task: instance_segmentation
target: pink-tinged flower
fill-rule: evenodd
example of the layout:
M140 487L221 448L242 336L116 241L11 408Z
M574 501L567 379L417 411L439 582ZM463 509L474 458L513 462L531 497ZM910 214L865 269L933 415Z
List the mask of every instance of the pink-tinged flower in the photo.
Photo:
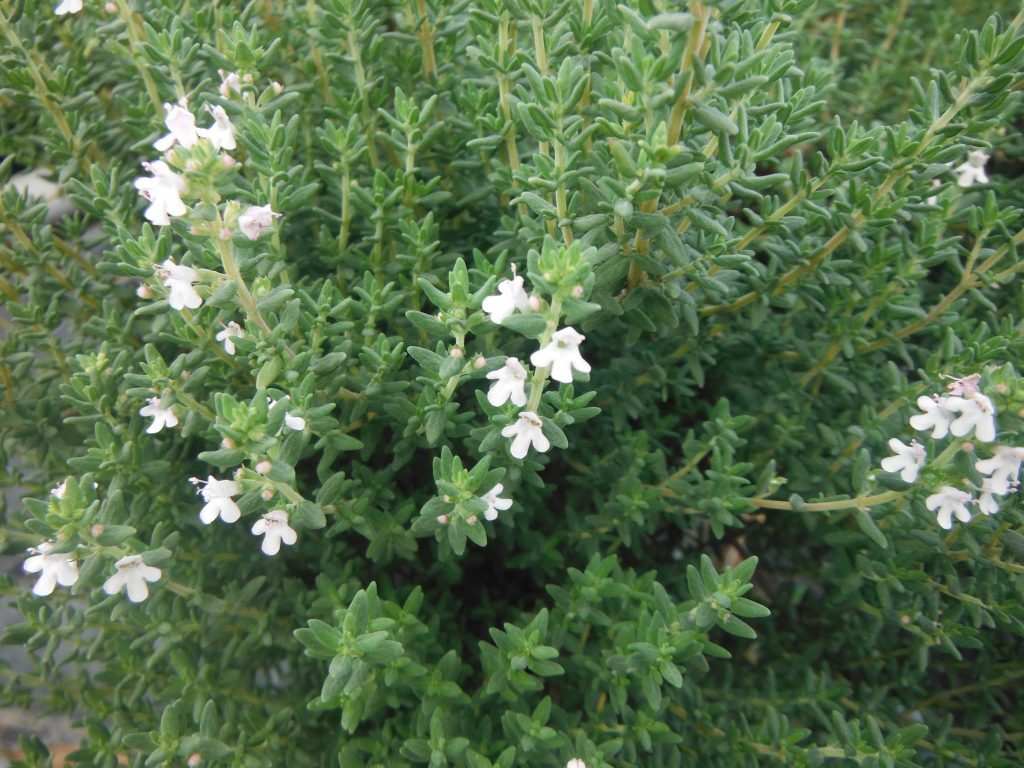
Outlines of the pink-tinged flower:
M146 430L147 433L153 434L157 433L166 427L171 428L179 424L178 419L173 410L173 407L169 404L165 406L161 398L154 397L147 399L147 405L140 409L139 414L144 417L152 417L153 421Z
M1008 493L1011 487L1015 482L1024 461L1024 447L1002 446L996 446L992 457L988 459L980 459L975 462L975 467L980 474L990 476L991 486L994 492L1000 495Z
M578 347L586 338L570 326L557 331L553 334L551 342L531 355L530 361L536 368L551 366L551 378L562 383L571 383L573 379L572 369L588 374L591 370L591 366L583 359Z
M961 414L950 424L950 432L957 437L964 437L970 435L972 431L977 439L983 442L992 442L996 438L995 415L995 409L990 399L979 392L975 392L969 397L953 397L947 398L946 406L950 412Z
M950 395L963 397L967 397L978 391L981 375L976 373L953 381L947 385L947 390Z
M288 514L282 510L271 510L256 521L251 530L254 535L263 535L264 537L261 548L266 555L275 555L279 552L282 542L287 545L294 545L297 540L297 533L288 524Z
M222 78L222 82L218 89L224 98L230 98L233 92L242 93L242 82L238 72L227 72L224 70L219 70L219 73Z
M522 407L526 405L525 383L527 376L527 371L517 358L506 357L504 367L486 374L486 378L494 381L487 394L487 398L491 405L498 407L510 400L516 407Z
M61 16L68 14L74 14L79 12L83 9L83 4L82 0L63 0L54 10L55 15Z
M145 218L155 225L170 225L170 217L185 215L187 209L180 196L188 188L185 179L172 171L164 161L160 160L150 163L143 163L143 167L152 174L152 178L140 177L133 182L142 197L151 202L144 214Z
M916 431L925 431L932 429L931 437L937 439L943 438L948 434L950 425L955 415L947 408L948 398L936 396L932 398L925 396L920 396L916 403L923 413L911 417L910 424Z
M507 317L514 313L517 309L522 312L526 311L528 306L528 298L524 288L524 282L522 276L515 276L511 279L507 279L497 283L498 294L492 295L485 298L482 303L482 309L493 323L500 325Z
M500 498L500 495L504 490L503 484L498 483L489 491L481 497L483 501L487 503L488 507L483 513L486 520L492 521L497 519L499 511L503 511L509 509L513 503L511 499L504 498Z
M989 179L985 171L984 167L990 157L986 153L976 150L968 153L968 157L967 161L954 169L954 172L957 176L957 183L960 188L970 188L975 182L988 183Z
M217 333L215 337L217 341L222 342L226 353L233 356L236 352L236 347L233 338L244 338L244 332L237 322L232 321L227 324L223 330Z
M952 528L952 519L954 515L960 522L970 522L971 514L966 505L973 501L971 494L950 486L942 486L937 493L928 496L925 502L926 508L936 513L938 524L943 528L948 530Z
M29 573L42 573L32 591L35 595L43 597L52 594L57 584L70 587L77 582L79 576L76 561L66 553L52 553L48 552L55 546L52 542L44 542L29 550L33 555L26 560L23 566L24 570Z
M233 480L218 480L209 475L205 482L193 477L190 481L197 486L197 491L203 498L206 503L200 512L200 519L202 523L208 525L219 517L226 523L234 523L241 517L241 510L231 498L240 494L238 484Z
M182 100L178 105L163 104L166 111L165 124L170 132L153 143L154 148L161 152L165 152L173 147L177 143L187 149L198 143L200 135L196 128L194 115L188 110L186 101Z
M894 473L898 471L903 482L911 483L915 482L919 472L924 463L926 455L925 447L913 439L910 445L905 444L897 438L892 438L887 442L895 455L883 459L881 465L883 470Z
M187 266L175 264L173 260L168 258L159 266L158 271L164 285L168 290L168 302L171 307L179 311L185 308L196 309L202 305L202 299L192 284L200 279L197 270Z
M225 110L220 106L212 106L207 105L207 109L214 118L214 123L211 127L198 130L199 136L208 139L216 150L232 150L236 148L235 131Z
M145 564L141 555L131 555L120 558L116 564L116 572L103 585L103 590L109 595L117 594L124 587L130 602L140 603L147 598L149 593L147 582L154 582L160 580L162 573L160 569Z
M246 237L251 240L258 240L265 229L273 224L273 220L283 214L273 212L269 204L264 206L252 206L239 216L238 221L239 228Z
M505 437L512 438L510 450L512 456L519 459L525 458L531 445L539 452L546 452L550 447L550 443L543 433L542 428L542 420L536 413L529 411L521 411L514 422L503 428L501 434Z
M65 480L55 486L50 492L51 496L59 500L63 499L66 492L67 481Z

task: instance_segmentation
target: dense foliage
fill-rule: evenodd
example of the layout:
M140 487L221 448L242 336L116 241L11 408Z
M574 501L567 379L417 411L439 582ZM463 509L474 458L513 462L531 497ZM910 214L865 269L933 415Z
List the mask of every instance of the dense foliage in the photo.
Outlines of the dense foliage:
M0 0L0 334L0 444L9 499L0 545L36 575L0 582L25 615L3 638L30 649L34 673L0 672L5 704L71 713L86 734L72 760L82 765L364 766L924 766L1020 766L1023 752L1024 522L1018 492L1024 388L1013 365L1022 358L1020 129L1024 12L1014 3L809 0L453 0L310 0L306 3L60 2ZM27 176L49 170L75 207L25 194ZM23 765L47 765L45 746L25 740Z

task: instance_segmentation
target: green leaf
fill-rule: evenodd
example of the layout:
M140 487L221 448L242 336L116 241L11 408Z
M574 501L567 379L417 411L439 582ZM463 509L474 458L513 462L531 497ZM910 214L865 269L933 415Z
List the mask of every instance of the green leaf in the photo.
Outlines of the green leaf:
M884 549L888 547L888 540L884 533L880 530L871 515L867 509L858 509L855 514L855 518L858 526L877 546Z

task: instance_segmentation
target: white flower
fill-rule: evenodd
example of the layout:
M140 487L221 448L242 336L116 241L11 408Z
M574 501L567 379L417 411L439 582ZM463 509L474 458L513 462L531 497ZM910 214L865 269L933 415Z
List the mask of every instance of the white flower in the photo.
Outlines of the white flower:
M566 765L566 768L587 768L587 767L583 760L579 758L571 758Z
M241 328L235 321L231 321L226 325L224 329L216 334L215 340L222 342L226 353L233 356L237 350L232 337L243 338L244 334Z
M27 559L23 566L24 570L29 573L42 572L32 591L36 596L47 596L51 594L58 583L62 586L73 586L77 581L79 576L76 562L66 553L47 553L55 545L51 542L44 542L28 551L36 553Z
M168 302L171 307L179 311L185 308L196 309L202 305L202 299L192 284L200 279L197 270L187 266L175 264L172 259L167 258L158 269L164 285L168 290Z
M937 439L945 437L949 430L950 424L954 416L947 406L947 398L938 396L931 398L922 395L917 401L917 405L924 413L912 416L909 423L915 430L922 431L933 429L931 437Z
M199 515L201 522L208 525L219 517L226 523L234 523L241 517L241 511L232 498L240 493L237 483L233 480L218 480L209 475L205 482L193 477L191 481L195 486L203 485L198 491L206 502Z
M522 276L515 276L511 279L507 279L497 283L498 294L492 295L485 298L482 303L482 309L493 323L500 324L517 309L522 312L526 311L528 298L523 286L524 282Z
M59 500L63 499L66 492L67 481L65 480L55 486L50 492L51 496Z
M296 431L301 431L305 429L306 423L304 418L298 415L286 413L284 420L284 425L289 428ZM267 396L268 408L272 409L277 405L278 401ZM286 395L284 399L289 399Z
M79 13L83 8L83 4L82 0L64 0L54 9L54 13L59 16L69 14Z
M238 225L243 234L252 241L260 237L264 229L272 225L274 218L279 217L283 214L273 212L269 204L264 206L250 206L238 219Z
M937 493L928 496L925 502L927 509L936 512L938 524L943 528L948 530L952 528L952 519L953 515L962 522L970 522L971 514L966 505L973 500L970 494L950 486L942 486Z
M591 366L583 359L579 350L579 344L584 341L585 337L570 326L555 332L550 343L532 354L530 360L535 367L543 367L550 366L552 379L564 383L571 383L573 379L572 368L583 373L591 372Z
M512 443L510 449L511 455L516 458L521 459L526 456L531 444L539 452L546 452L550 447L550 442L544 435L542 429L542 420L535 412L523 411L518 414L516 421L502 429L502 436L512 438Z
M288 514L282 510L271 510L253 525L251 530L254 535L265 535L260 549L267 555L276 555L279 551L282 542L287 545L294 545L297 540L297 533L288 524Z
M983 442L992 442L996 436L995 419L995 410L990 399L979 392L974 392L969 398L953 397L947 398L946 406L950 411L961 414L950 424L950 430L954 436L959 437L967 436L973 431L976 438Z
M901 478L904 482L911 483L915 482L921 468L924 464L926 453L925 448L914 439L909 446L896 438L892 438L888 442L890 448L895 455L882 459L881 466L887 472L899 472Z
M232 150L236 148L235 133L229 118L222 106L206 106L207 110L213 115L214 123L210 128L197 130L199 135L209 140L216 150Z
M147 405L140 409L139 414L145 417L152 417L153 421L146 430L147 433L154 434L160 431L165 427L170 428L178 425L178 419L173 410L171 405L164 406L163 402L159 397L147 398Z
M491 521L497 519L499 511L503 511L509 509L513 503L511 499L499 498L504 489L503 484L497 483L492 489L482 496L482 500L486 502L488 506L484 513L485 519Z
M981 491L978 502L979 509L986 515L991 515L999 512L999 503L994 496L999 495L1003 495L1004 491L1000 491L996 486L992 478L986 478L980 490Z
M146 219L157 225L170 225L170 216L180 216L185 214L187 209L180 196L187 188L184 178L173 172L164 161L159 160L151 163L143 163L143 167L152 174L152 178L140 177L135 180L134 185L142 197L151 202L144 214Z
M166 111L165 124L170 132L153 143L154 148L161 152L165 152L173 147L177 142L187 149L199 142L200 134L195 125L195 116L188 110L186 101L182 100L178 105L163 104Z
M984 167L990 156L983 152L976 150L968 153L968 157L967 161L954 169L954 173L958 176L957 183L960 188L970 188L975 182L988 183L989 179L984 169Z
M1011 487L1015 482L1024 461L1024 447L996 446L992 457L988 459L980 459L975 462L975 467L980 474L990 476L991 485L993 492L1002 495L1008 493Z
M525 382L527 375L527 371L517 358L507 357L503 367L486 374L486 378L494 381L487 394L487 398L492 406L500 406L510 400L517 407L526 406Z
M248 74L242 77L236 72L227 72L224 70L218 70L222 80L219 90L221 94L224 98L230 98L232 92L242 93L244 85L251 85L252 81L252 75Z
M160 569L145 564L141 555L131 555L120 558L116 564L117 571L103 585L103 590L109 595L117 594L124 587L131 602L140 603L148 597L149 592L146 582L154 582L160 579L162 574Z

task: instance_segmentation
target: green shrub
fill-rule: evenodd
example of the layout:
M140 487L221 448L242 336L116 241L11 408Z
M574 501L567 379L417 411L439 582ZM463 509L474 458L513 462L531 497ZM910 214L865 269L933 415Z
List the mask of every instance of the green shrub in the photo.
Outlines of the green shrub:
M1024 409L1021 267L1020 104L1024 13L1012 2L863 2L792 0L562 0L326 0L304 3L99 2L0 3L0 287L5 303L0 344L0 432L8 500L0 545L34 575L0 581L25 616L3 638L30 650L32 672L0 669L7 705L70 713L85 733L71 761L81 765L364 766L1014 766L1022 759L1024 524L1017 490ZM48 765L45 746L27 739L21 765Z

